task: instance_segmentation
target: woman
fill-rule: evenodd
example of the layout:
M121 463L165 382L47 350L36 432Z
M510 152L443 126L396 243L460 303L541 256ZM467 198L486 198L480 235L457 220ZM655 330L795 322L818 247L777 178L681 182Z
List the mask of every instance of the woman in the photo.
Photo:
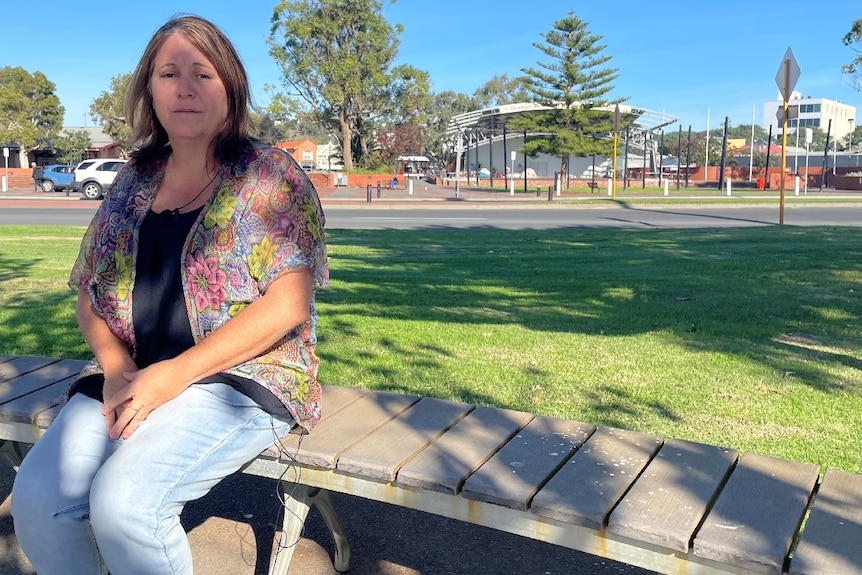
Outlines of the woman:
M115 574L192 574L191 553L179 517L185 503L202 496L296 425L310 430L320 417L320 387L316 379L314 290L328 282L322 211L316 193L301 168L283 151L252 144L248 135L249 87L244 67L227 37L210 22L192 15L172 18L153 35L131 80L125 113L140 146L120 173L86 233L68 284L79 292L75 317L95 357L74 383L56 420L22 463L13 490L13 514L18 540L39 575L107 573Z
M38 192L41 191L41 184L43 179L44 171L42 166L38 166L36 162L31 162L31 176L33 180L34 184L34 191Z

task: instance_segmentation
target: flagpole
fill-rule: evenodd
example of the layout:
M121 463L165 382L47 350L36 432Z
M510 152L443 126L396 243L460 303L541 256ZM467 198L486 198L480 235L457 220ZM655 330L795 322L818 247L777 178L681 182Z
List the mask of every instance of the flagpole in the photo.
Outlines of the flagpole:
M748 180L750 182L752 181L753 167L753 156L754 142L755 132L756 110L756 105L753 105L751 134L750 149L749 177Z
M707 121L705 155L704 178L705 183L708 179L708 165L709 155L709 146L710 126L709 128L710 120L710 110L708 107L707 114Z

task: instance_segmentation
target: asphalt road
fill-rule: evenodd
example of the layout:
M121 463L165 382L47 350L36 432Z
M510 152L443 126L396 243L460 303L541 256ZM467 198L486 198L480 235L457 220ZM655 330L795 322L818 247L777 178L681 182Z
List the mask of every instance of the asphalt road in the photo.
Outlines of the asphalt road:
M468 228L521 229L601 228L630 228L634 229L728 227L778 225L780 216L779 206L747 206L736 204L728 206L704 205L698 207L671 205L596 207L561 204L467 202L463 203L416 202L411 205L384 203L361 204L332 201L323 203L328 229L409 229ZM0 225L62 225L87 226L98 204L84 200L67 202L56 200L35 201L19 200L0 200ZM784 211L784 224L798 226L834 225L839 226L862 226L862 202L849 204L787 205Z

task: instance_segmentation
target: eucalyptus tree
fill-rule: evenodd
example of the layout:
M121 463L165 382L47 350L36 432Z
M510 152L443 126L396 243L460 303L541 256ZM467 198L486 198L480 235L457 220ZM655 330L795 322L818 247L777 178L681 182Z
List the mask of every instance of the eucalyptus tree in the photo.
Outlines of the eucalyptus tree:
M432 94L431 108L430 108L425 129L426 139L426 149L437 157L447 156L454 151L454 141L448 131L453 117L460 114L476 109L474 101L469 95L449 90Z
M127 152L131 142L132 132L126 121L125 112L125 100L132 74L126 73L112 77L109 89L103 91L90 104L90 115L92 120L101 126L102 130L115 141L120 143L123 152Z
M856 91L862 91L862 19L858 19L853 22L849 31L842 39L843 44L855 52L855 58L849 63L842 66L842 71L848 78L850 83Z
M58 134L52 141L53 150L59 162L69 164L76 164L84 158L86 152L92 143L87 132L83 130L71 130L65 129Z
M485 108L521 102L531 101L532 95L527 89L528 81L525 77L510 78L506 73L494 76L475 90L472 97L475 108Z
M47 144L58 134L62 127L65 110L55 92L56 86L43 73L38 71L31 73L21 67L0 67L0 143L18 143L23 154Z
M285 86L290 94L303 100L321 124L334 127L340 134L345 170L352 171L354 155L352 149L354 132L359 132L360 140L368 135L362 131L370 121L368 114L386 92L391 81L390 73L397 53L402 26L393 26L382 16L380 0L280 0L273 11L271 32L268 41L271 56L280 65Z
M422 136L432 101L430 90L430 82L428 73L408 65L402 64L392 68L387 75L386 83L377 90L370 92L361 104L357 101L354 126L358 150L354 150L356 157L360 158L365 167L380 167L380 164L391 164L393 157L402 154L420 154L424 152L424 140ZM411 138L405 138L405 134L411 134ZM393 138L394 133L401 136Z

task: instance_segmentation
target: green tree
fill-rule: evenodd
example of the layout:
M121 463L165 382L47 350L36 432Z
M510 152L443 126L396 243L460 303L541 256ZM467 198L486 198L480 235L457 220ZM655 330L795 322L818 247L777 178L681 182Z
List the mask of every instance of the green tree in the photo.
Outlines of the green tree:
M520 102L526 102L531 100L532 96L528 89L529 80L524 77L510 78L505 74L496 75L474 91L472 98L474 108L485 108Z
M851 150L859 150L862 145L862 126L858 126L854 128L854 131L849 134L846 139L846 149Z
M350 171L353 167L352 139L355 131L361 133L368 120L363 116L390 81L388 74L396 56L401 26L394 27L382 17L380 0L280 0L273 11L271 32L268 39L270 54L280 66L286 87L305 101L322 124L335 127L341 133L345 170Z
M432 99L425 129L426 139L426 150L437 156L444 156L454 149L454 143L453 136L448 131L453 117L459 114L467 112L475 108L473 101L469 95L452 91L444 91L432 95Z
M526 74L527 89L535 101L551 109L546 111L536 112L513 121L513 127L542 134L529 138L525 145L525 153L532 156L543 153L560 157L562 174L568 187L569 155L586 156L594 154L610 154L611 142L605 137L613 131L613 109L622 99L609 100L605 98L613 89L612 83L618 76L616 69L605 67L612 57L602 54L606 46L600 43L602 37L590 33L585 22L569 12L568 16L554 23L553 29L542 35L545 43L533 43L548 59L522 71Z
M72 164L76 164L83 159L86 151L92 143L88 134L82 130L64 131L57 136L52 141L54 152L61 163Z
M728 127L728 139L744 139L748 145L751 143L752 128L752 124L743 124L741 125ZM759 139L766 140L768 136L767 130L758 125L754 125L754 138Z
M291 140L308 138L320 143L326 142L329 138L330 131L326 126L319 124L311 109L301 101L278 91L272 85L265 85L264 90L269 98L268 104L260 110L252 112L252 120L254 127L253 136L267 143L282 140Z
M395 124L378 136L379 150L378 149L380 167L386 166L390 168L394 167L397 157L403 155L422 155L425 150L425 138L419 127L413 124Z
M268 145L274 145L277 141L289 139L288 138L284 129L286 126L278 121L274 116L266 113L251 112L252 128L252 136L256 139Z
M382 153L382 137L386 137L389 152L396 155L405 153L418 154L425 150L397 150L398 142L410 142L415 145L415 138L392 138L387 136L395 132L416 134L425 127L432 100L430 89L430 82L428 73L408 65L401 65L393 68L387 75L386 82L377 90L370 91L361 104L357 102L355 128L359 153L356 154L365 167L388 166L392 163L388 158L373 157Z
M17 143L21 148L25 152L47 145L61 130L64 116L64 109L55 93L55 85L41 72L30 73L23 68L7 66L0 68L0 143Z
M126 122L124 105L131 76L131 72L115 76L111 80L111 84L109 90L104 91L90 103L90 114L93 121L100 125L104 132L120 144L125 153L131 144L132 131Z
M862 91L862 19L858 19L853 22L850 30L842 39L843 44L855 52L855 58L849 63L842 66L842 71L849 79L850 83L856 91Z

